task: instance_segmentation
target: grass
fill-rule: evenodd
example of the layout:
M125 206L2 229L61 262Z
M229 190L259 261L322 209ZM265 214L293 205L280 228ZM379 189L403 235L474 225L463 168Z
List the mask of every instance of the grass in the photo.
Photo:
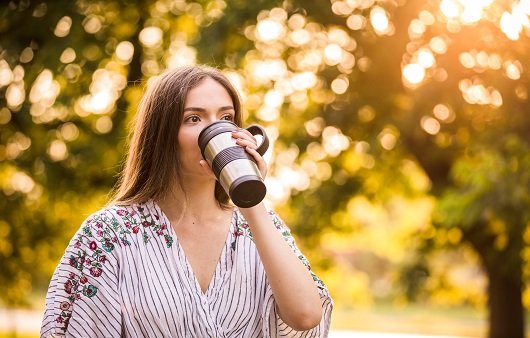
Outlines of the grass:
M372 331L394 333L405 333L441 335L465 337L482 337L486 336L487 327L486 314L473 309L463 308L449 309L425 307L414 305L409 305L401 307L381 305L374 308L344 309L337 309L332 316L332 329L343 330Z

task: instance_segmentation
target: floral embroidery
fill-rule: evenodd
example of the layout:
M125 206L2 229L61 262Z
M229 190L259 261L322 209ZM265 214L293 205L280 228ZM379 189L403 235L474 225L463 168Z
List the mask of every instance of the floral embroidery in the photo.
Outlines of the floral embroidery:
M81 298L81 294L87 297L92 297L97 293L97 289L94 285L88 284L88 280L82 272L84 262L91 261L86 260L85 256L80 256L76 257L72 255L69 259L70 265L81 271L81 277L70 271L68 278L64 284L64 290L68 295L67 300L60 303L59 307L61 311L56 319L57 323L63 324L62 330L66 332L71 316L71 310L73 302Z
M116 212L122 219L125 225L128 234L132 233L137 235L141 231L144 243L147 243L151 238L147 230L159 236L163 235L167 248L171 247L173 243L173 239L169 235L165 234L165 230L167 230L167 224L159 222L160 218L157 214L153 215L149 213L144 213L145 208L140 206L137 208L138 212L134 211L129 211L123 208L117 207L118 209ZM127 245L131 244L127 240Z
M269 209L268 213L272 221L276 228L282 235L284 239L295 253L299 259L310 272L315 283L321 290L325 290L325 285L314 273L311 269L310 263L307 259L301 252L296 245L295 241L289 229L275 212ZM235 250L237 238L241 236L246 236L252 239L252 234L248 224L244 217L238 213L238 217L236 221L237 222L234 233L234 240L231 244L232 250Z
M170 236L166 234L165 236L164 234L164 238L167 246L169 248L172 246L173 242L173 238Z
M237 226L235 227L235 231L234 233L235 237L242 236L246 236L251 238L253 237L248 224L245 220L239 219L237 221Z
M70 272L63 286L68 298L59 304L60 312L55 322L62 324L61 329L66 332L72 312L72 304L83 296L89 298L94 297L98 292L98 288L90 282L90 277L99 278L105 273L103 267L108 260L107 254L112 253L116 247L122 245L127 246L131 245L131 237L141 233L144 243L148 243L152 237L150 233L162 237L167 248L171 248L174 240L167 232L167 224L158 222L159 216L144 212L144 207L138 206L134 208L114 207L93 215L84 222L80 230L74 238L73 249L67 259L68 264L77 271ZM110 211L114 211L120 220L114 217Z

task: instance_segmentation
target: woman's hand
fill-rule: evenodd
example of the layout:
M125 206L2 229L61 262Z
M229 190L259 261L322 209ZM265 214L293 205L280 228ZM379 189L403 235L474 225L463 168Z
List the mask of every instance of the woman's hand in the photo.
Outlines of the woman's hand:
M256 150L258 146L256 139L247 129L240 128L232 133L232 137L236 139L236 144L241 146L253 157L257 164L258 169L263 179L265 179L267 172L267 164L263 158Z

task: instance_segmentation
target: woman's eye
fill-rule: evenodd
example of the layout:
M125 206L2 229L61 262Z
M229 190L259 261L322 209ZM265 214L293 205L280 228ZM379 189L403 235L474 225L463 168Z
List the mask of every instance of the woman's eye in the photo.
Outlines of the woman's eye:
M200 118L198 116L194 115L187 117L185 121L187 122L196 123L200 121Z
M221 118L223 120L229 121L233 121L233 116L231 115L226 115Z

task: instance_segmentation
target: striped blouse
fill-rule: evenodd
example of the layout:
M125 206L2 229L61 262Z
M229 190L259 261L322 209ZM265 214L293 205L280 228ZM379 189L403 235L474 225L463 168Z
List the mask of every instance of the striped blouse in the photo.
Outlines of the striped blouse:
M247 223L238 209L234 209L229 233L208 289L203 292L167 218L154 201L128 206L112 206L95 213L86 219L72 239L52 277L48 291L40 337L194 337L198 338L239 337L247 338L260 337L327 337L331 320L332 300L324 284L311 272L323 302L323 316L319 326L307 331L295 331L285 324L277 314L273 294ZM274 224L299 258L310 270L309 264L297 247L289 230L273 211L268 211Z

